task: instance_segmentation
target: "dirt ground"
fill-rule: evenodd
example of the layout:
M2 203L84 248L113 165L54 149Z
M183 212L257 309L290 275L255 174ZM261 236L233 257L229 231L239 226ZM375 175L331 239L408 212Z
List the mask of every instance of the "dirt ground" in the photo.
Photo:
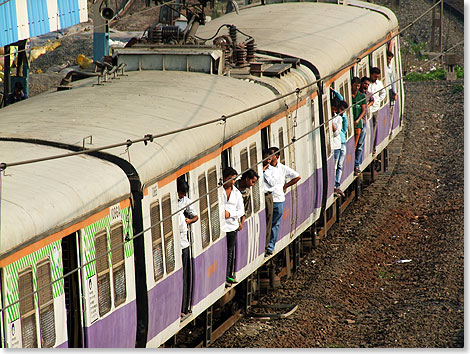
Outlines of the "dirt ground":
M343 215L343 221L331 229L326 239L305 259L299 271L290 279L283 281L279 290L262 299L263 304L285 303L298 305L298 310L285 319L266 321L245 318L214 343L213 347L287 347L296 348L319 347L351 347L355 348L388 347L406 348L419 347L464 347L464 232L463 127L464 123L462 82L406 83L406 113L401 156L392 174L385 183L376 183L367 188L359 201ZM396 263L401 260L410 260L406 263Z

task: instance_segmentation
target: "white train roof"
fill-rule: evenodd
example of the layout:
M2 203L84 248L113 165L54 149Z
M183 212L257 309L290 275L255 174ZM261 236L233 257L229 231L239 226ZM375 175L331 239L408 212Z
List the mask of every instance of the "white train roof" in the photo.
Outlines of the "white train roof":
M93 145L86 145L91 148L124 142L128 139L142 138L147 134L159 134L214 119L266 101L276 96L271 90L256 83L220 76L196 73L180 72L143 71L129 72L119 80L114 80L102 86L92 86L96 79L79 81L77 86L70 91L53 92L33 97L2 109L0 121L1 136L42 139L81 146L83 138L92 135ZM143 184L194 158L198 154L222 142L224 131L223 124L210 124L193 130L156 139L146 146L142 142L130 146L128 156L125 146L106 151L127 160L136 168ZM227 137L240 131L248 125L256 123L282 106L278 101L227 120L225 135ZM1 154L2 162L11 162L11 156Z
M354 59L367 48L397 28L398 24L396 17L390 9L360 1L344 1L354 6L325 3L299 2L291 2L256 6L240 10L239 15L234 12L215 19L198 29L197 37L210 38L222 24L233 24L244 33L254 38L258 49L276 52L304 59L316 66L322 76L334 73L338 68ZM238 32L237 37L241 41L247 38ZM223 30L218 34L227 34L227 30ZM370 9L365 9L357 6L364 6Z
M130 189L129 182L126 176L117 166L96 158L84 155L12 167L5 170L6 174L1 176L1 191L0 212L1 216L0 233L0 257L37 236L45 236L71 224L81 218L87 217L112 201L118 201L130 195ZM16 161L23 161L29 159L68 153L64 150L40 145L6 141L0 141L1 157Z

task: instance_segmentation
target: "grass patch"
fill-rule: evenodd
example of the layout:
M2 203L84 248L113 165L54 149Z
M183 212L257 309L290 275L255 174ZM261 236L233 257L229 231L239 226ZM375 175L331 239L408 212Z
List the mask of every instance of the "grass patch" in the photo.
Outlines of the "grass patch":
M452 93L455 94L462 92L464 90L464 86L459 84L460 85L455 85L452 90Z
M388 270L382 269L384 268L379 268L378 271L378 277L382 279L393 279L395 278L395 274L387 271Z
M445 80L446 74L446 70L440 68L433 71L428 72L424 73L412 72L407 74L405 78L406 81L412 81L410 82L419 81L444 80ZM454 70L457 74L457 78L464 78L464 68L459 66L455 66Z

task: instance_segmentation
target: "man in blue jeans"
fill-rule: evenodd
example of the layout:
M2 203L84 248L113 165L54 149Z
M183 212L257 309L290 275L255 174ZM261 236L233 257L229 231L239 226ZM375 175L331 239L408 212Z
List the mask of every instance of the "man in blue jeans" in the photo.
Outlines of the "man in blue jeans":
M274 168L266 169L264 175L265 183L272 187L273 203L273 211L271 233L269 243L266 249L265 256L269 256L273 254L278 235L279 229L284 207L286 189L291 186L297 183L301 178L298 173L289 167L284 165L278 161L280 154L279 148L275 147L269 149L273 155L271 165Z

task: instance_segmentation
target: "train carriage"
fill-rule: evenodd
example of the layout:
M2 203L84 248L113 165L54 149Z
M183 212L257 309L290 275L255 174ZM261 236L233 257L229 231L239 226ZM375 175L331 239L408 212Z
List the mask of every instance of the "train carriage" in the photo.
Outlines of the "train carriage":
M240 173L252 167L262 176L262 149L277 145L281 150L281 162L297 170L303 179L288 190L275 254L279 253L311 226L318 222L338 199L333 193L335 165L331 145L332 134L330 98L330 86L339 91L347 101L351 102L351 77L368 75L369 66L378 66L385 72L385 51L394 50L397 78L401 75L398 42L391 38L399 30L396 18L389 9L357 1L349 1L342 5L306 2L273 4L248 8L212 21L198 31L198 38L208 38L229 22L256 41L255 61L262 64L257 71L247 65L227 64L224 49L207 42L196 47L139 45L114 50L115 65L126 64L126 74L102 83L94 78L77 81L57 92L49 92L8 107L0 111L0 148L5 162L123 143L84 155L6 168L12 176L2 177L0 249L2 320L5 347L28 346L113 347L160 346L226 294L225 279L227 252L221 209L220 184L223 167L232 166ZM270 259L265 257L266 233L264 186L261 179L252 189L252 211L236 240L235 274L240 283L256 272ZM181 301L183 289L176 186L177 177L189 182L189 195L200 219L191 226L191 315L180 322ZM380 109L377 122L368 117L366 147L361 170L368 168L400 130L403 110L403 87L399 81L399 100L392 107L388 98ZM346 154L341 190L351 189L356 180L354 174L354 135L350 110ZM30 219L43 227L20 230L14 228ZM55 341L50 333L51 313L46 309L53 309ZM55 280L47 299L43 300L47 285ZM36 166L44 166L38 170L39 185L32 173ZM371 139L374 128L378 131L376 140ZM63 275L76 269L80 270L62 279ZM144 143L131 141L147 137ZM38 289L34 296L21 298Z

